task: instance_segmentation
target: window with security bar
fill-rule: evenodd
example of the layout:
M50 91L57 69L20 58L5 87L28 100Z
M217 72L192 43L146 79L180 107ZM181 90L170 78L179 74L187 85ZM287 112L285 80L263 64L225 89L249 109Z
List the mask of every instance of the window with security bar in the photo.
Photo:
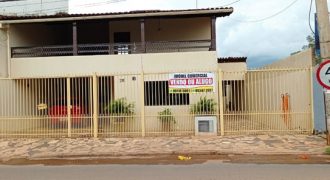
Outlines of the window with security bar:
M189 97L189 93L184 93L170 94L169 91L168 81L147 81L144 83L145 93L145 106L158 106L179 105L189 105L190 101Z

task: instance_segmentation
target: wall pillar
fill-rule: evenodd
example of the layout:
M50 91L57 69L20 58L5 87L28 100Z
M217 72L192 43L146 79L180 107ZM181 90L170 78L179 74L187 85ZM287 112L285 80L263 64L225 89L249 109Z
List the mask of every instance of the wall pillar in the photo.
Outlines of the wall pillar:
M73 54L74 56L78 55L78 47L77 32L77 22L73 22L72 25L72 38L73 50Z
M0 77L3 78L7 78L9 75L9 71L10 65L9 67L10 60L10 56L7 55L11 55L10 47L9 43L8 28L0 28Z
M211 49L209 50L213 51L216 51L216 17L214 16L212 17L211 18Z
M145 38L145 19L140 19L140 23L141 35L141 44L142 52L145 53L146 53L146 49Z
M109 20L108 25L108 29L109 33L108 31L109 35L109 54L113 54L112 50L113 46L111 44L112 41L111 40L113 37L112 38L113 34L111 32L111 23Z

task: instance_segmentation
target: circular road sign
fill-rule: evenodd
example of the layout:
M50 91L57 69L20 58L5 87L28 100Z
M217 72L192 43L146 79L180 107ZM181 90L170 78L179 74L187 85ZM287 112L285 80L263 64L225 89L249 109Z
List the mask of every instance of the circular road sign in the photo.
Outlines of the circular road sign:
M324 61L324 62L320 64L319 68L317 70L317 74L316 74L318 82L325 88L328 89L330 89L330 60L328 60Z

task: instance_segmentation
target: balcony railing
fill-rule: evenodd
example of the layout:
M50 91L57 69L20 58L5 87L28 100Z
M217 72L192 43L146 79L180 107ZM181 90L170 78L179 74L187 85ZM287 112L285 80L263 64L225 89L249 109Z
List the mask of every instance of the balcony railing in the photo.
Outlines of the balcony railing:
M95 55L118 54L118 55L125 54L153 53L181 52L202 51L209 51L211 48L211 40L197 40L193 41L165 41L157 42L135 43L121 43L109 44L105 43L101 44L79 44L76 51L72 45L54 45L50 46L28 47L16 47L12 48L11 53L13 58L28 57L37 57L60 56L64 56L87 55Z

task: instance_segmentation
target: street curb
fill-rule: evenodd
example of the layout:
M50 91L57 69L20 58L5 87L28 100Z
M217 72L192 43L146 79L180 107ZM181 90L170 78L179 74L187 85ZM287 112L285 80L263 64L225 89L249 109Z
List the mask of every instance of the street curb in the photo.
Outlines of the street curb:
M257 155L264 156L285 155L305 155L312 156L325 157L329 157L329 155L316 153L308 153L294 152L296 153L290 152L276 152L278 153L261 152L257 153L253 152L225 152L209 151L207 152L181 152L161 153L157 153L151 154L151 153L129 154L108 153L106 154L68 154L62 155L48 156L44 156L22 157L29 160L37 160L58 159L72 159L70 160L79 159L104 159L119 158L117 159L124 158L133 158L131 159L136 158L137 159L142 158L148 158L164 156L177 156L181 155L188 156L200 155L198 156L205 155L229 155L227 156L236 155L254 155L259 156ZM18 159L16 158L12 158L8 160L6 161L9 161L13 159Z

